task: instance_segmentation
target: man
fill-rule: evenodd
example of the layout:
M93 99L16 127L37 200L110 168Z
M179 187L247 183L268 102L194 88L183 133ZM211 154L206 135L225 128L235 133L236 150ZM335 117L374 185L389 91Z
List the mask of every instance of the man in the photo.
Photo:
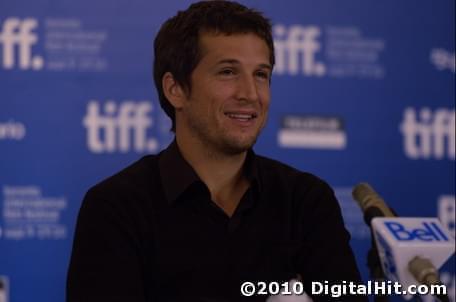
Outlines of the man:
M331 189L320 179L277 162L254 154L251 149L266 122L270 98L271 75L274 63L274 53L270 22L259 13L234 2L211 1L196 3L165 22L155 40L154 78L162 107L172 120L176 139L168 148L157 155L146 156L126 169L95 186L87 193L79 214L68 278L67 297L71 301L242 301L241 286L242 282L284 282L300 277L307 293L311 294L311 281L325 281L335 283L345 281L359 282L360 278L349 244L349 236L343 225L339 207ZM264 301L268 295L256 294L248 300ZM328 296L313 296L315 301L329 300ZM358 297L344 297L352 302Z

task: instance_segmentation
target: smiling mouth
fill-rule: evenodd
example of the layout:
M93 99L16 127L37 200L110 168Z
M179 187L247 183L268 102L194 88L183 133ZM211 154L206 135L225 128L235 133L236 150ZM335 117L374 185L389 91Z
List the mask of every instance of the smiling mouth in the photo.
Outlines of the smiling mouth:
M246 122L254 119L257 118L257 114L255 113L250 114L240 113L225 113L225 115L232 119L234 119L240 121Z

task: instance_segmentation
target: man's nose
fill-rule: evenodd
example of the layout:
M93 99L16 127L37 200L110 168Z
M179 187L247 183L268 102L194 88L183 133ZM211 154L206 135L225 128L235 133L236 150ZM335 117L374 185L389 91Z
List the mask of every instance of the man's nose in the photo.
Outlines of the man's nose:
M255 77L251 75L245 75L239 78L238 87L238 99L250 102L255 102L259 100L258 88Z

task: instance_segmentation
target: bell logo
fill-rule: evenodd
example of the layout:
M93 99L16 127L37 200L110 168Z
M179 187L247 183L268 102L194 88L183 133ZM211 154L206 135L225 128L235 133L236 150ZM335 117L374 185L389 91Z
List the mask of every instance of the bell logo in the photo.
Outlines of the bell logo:
M16 18L6 18L3 23L0 34L0 48L2 52L1 65L6 69L13 69L16 65L16 56L18 57L18 65L19 69L25 70L29 69L38 70L42 69L44 62L41 56L32 56L32 46L38 41L38 37L33 31L37 28L38 24L37 20L32 18L27 18L23 20ZM16 54L16 48L18 53Z
M306 76L323 76L326 72L326 68L324 64L316 61L316 55L321 49L321 45L318 39L321 33L321 29L316 26L305 26L295 25L291 26L287 29L284 25L279 24L273 27L274 35L274 41L276 65L274 71L277 74L285 74L296 75L301 73Z
M419 228L408 229L402 224L398 222L384 222L385 225L390 232L396 240L401 241L449 241L449 239L439 227L436 223L432 222L422 222Z
M406 108L404 114L404 118L400 126L400 130L404 137L404 147L407 157L414 159L428 159L432 157L436 159L442 159L446 157L453 160L455 159L455 111L443 108L437 108L433 114L429 108L422 108L418 113L412 108Z
M107 101L103 106L103 114L100 109L101 106L99 102L94 100L89 102L87 109L87 113L83 120L83 124L87 131L87 146L90 151L96 153L113 153L117 151L124 153L131 151L132 149L137 152L155 152L158 148L158 143L156 139L152 138L147 139L147 130L152 127L153 121L149 114L152 110L152 103L149 101L140 101L142 102L126 101L118 104L113 101Z
M388 244L378 231L377 233L376 231L376 237L378 240L378 244L381 245L382 251L382 255L384 260L382 264L387 275L391 277L391 279L398 280L397 271L397 267L396 267L393 254Z

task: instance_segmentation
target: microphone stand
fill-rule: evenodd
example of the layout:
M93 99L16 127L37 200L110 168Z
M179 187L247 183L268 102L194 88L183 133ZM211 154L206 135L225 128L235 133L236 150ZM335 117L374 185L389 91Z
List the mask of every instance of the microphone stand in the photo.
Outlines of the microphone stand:
M374 235L371 230L371 247L368 252L367 257L367 265L369 269L369 274L370 278L376 282L384 282L386 281L384 273L382 268L380 259L378 254L378 250L375 242ZM389 300L387 295L374 295L374 302L388 302Z
M371 231L371 246L367 256L367 264L369 268L369 272L370 278L377 282L385 282L385 276L381 265L381 261L379 255L371 225L372 219L376 217L398 217L397 213L392 208L388 207L380 196L366 183L360 183L354 187L352 194L353 198L357 201L364 213L363 217L365 222L369 227ZM417 277L411 269L409 262L409 270L414 276L419 283L428 285L432 280L432 283L441 284L441 282L436 274L426 275L426 281L421 280L421 277ZM385 295L374 295L374 302L386 302L390 299ZM430 262L430 266L426 263L427 259L417 259L421 262L414 264L422 267L423 264L426 268L432 268L432 270L436 271ZM449 298L447 294L440 294L434 296L442 302L449 302ZM420 296L416 295L414 299L420 301L422 300Z

